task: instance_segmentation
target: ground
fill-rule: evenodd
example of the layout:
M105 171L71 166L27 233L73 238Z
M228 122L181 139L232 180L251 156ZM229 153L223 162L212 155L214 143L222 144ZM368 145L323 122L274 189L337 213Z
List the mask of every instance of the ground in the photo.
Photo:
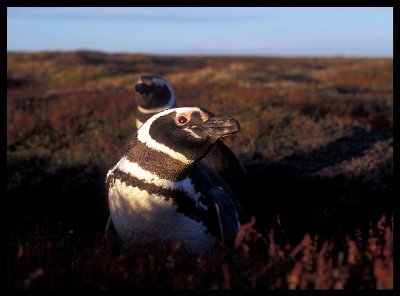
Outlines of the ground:
M79 51L69 52L7 53L7 206L9 226L7 246L7 273L8 287L13 289L42 287L137 288L149 287L182 288L393 288L392 226L393 220L393 60L364 58L196 57L171 57ZM101 238L108 215L105 181L106 172L119 158L135 127L134 83L141 74L156 74L168 79L174 88L179 106L201 106L220 116L232 116L240 121L241 131L225 141L243 162L260 197L256 219L243 227L234 246L222 246L207 257L196 258L184 253L179 246L172 250L157 249L140 252L127 258L113 254L102 243Z

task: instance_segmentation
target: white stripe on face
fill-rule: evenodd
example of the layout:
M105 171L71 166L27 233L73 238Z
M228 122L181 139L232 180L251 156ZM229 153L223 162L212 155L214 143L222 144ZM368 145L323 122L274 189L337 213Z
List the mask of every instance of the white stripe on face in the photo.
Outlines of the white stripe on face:
M195 138L200 138L201 140L201 137L197 135L194 131L189 128L184 128L183 130L187 132L193 136Z
M176 117L178 117L181 113L186 112L191 112L195 111L202 112L199 108L195 107L182 107L180 108L176 108L165 110L161 112L154 115L143 124L138 131L137 137L139 141L143 143L147 146L152 149L166 154L174 159L186 164L191 164L194 160L190 160L180 153L154 140L150 135L149 131L152 123L157 119L162 116L175 112L177 113Z

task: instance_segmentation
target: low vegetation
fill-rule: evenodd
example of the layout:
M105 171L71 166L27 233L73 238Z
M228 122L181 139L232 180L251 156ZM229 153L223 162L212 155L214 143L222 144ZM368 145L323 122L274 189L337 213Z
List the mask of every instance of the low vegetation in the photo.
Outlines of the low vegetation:
M220 289L244 288L286 289L393 289L393 210L393 59L333 58L223 57L168 57L79 51L67 52L7 53L7 207L8 219L7 252L7 282L10 289L56 288L89 288L100 289L157 287ZM241 132L225 140L246 166L260 199L256 218L243 227L233 246L220 246L211 254L197 258L185 253L179 244L172 249L139 250L130 256L114 254L103 245L101 239L108 214L107 200L104 182L107 171L119 158L135 126L134 83L141 74L157 74L165 77L174 86L179 106L202 106L216 114L233 116L240 121Z

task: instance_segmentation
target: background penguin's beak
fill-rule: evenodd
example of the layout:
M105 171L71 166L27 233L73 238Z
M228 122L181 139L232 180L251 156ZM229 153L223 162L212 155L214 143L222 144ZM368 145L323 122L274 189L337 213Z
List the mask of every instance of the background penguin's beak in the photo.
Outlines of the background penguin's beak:
M207 135L212 136L219 138L223 137L228 136L239 131L240 127L239 123L236 119L228 117L211 117L210 119L204 122L202 126L204 130Z

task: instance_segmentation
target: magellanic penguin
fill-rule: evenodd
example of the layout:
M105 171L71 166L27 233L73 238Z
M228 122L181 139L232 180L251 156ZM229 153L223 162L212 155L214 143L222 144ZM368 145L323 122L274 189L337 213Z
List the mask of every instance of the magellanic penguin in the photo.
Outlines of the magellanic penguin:
M257 194L243 165L239 160L231 149L221 140L217 140L215 144L207 155L201 161L222 178L232 190L242 206L242 222L248 222L253 215L257 212ZM139 128L142 123L158 112L171 108L176 107L175 95L172 87L168 81L159 76L153 75L147 75L139 78L135 85L137 107L136 114L136 127Z
M165 110L150 117L133 135L122 157L114 167L108 171L106 180L110 214L106 229L106 237L110 238L117 236L123 250L128 250L141 245L170 245L180 240L186 250L200 254L212 249L218 239L226 241L233 240L240 226L240 205L226 183L199 161L210 149L217 140L239 131L239 124L237 120L227 117L214 117L207 110L195 107L184 107Z
M157 113L168 109L176 107L175 95L171 86L168 82L159 76L156 76L141 76L135 85L135 90L137 94L135 98L137 103L136 118L136 127L138 128L147 120L152 116Z

